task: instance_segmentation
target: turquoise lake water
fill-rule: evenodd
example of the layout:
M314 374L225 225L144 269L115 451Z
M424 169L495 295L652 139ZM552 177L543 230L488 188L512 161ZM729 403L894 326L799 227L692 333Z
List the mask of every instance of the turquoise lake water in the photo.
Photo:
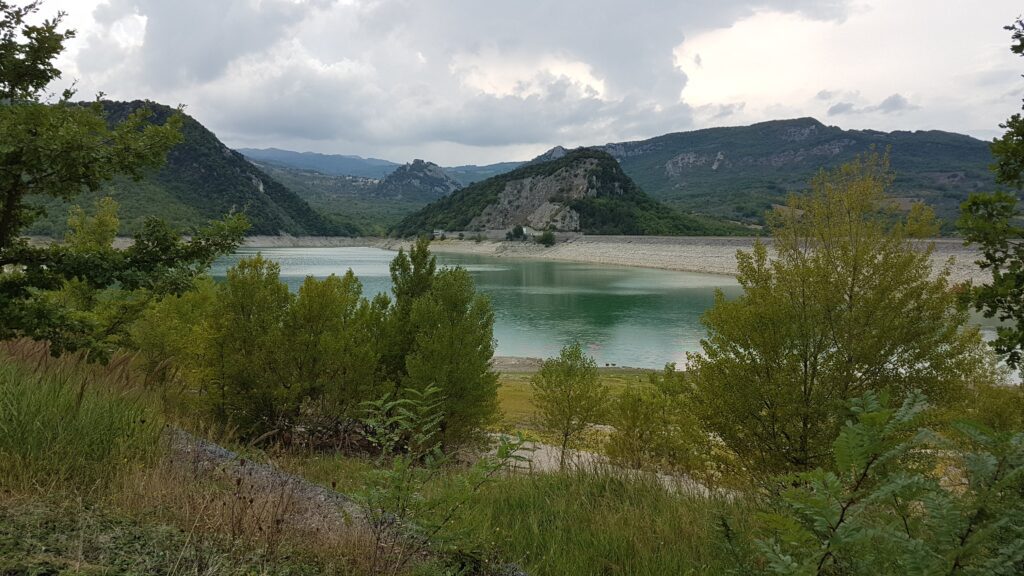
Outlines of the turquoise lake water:
M577 339L599 364L652 368L660 368L668 362L681 362L687 351L696 351L705 332L699 320L702 313L712 304L716 288L734 296L741 291L732 277L693 273L587 264L437 254L439 266L464 266L473 277L479 291L490 297L495 313L496 355L510 356L551 357L563 346ZM216 276L223 276L227 268L240 259L258 253L280 263L282 278L294 291L308 274L320 278L352 269L363 283L365 296L391 290L388 264L396 253L375 248L347 247L343 248L278 248L244 249L217 262L212 272Z

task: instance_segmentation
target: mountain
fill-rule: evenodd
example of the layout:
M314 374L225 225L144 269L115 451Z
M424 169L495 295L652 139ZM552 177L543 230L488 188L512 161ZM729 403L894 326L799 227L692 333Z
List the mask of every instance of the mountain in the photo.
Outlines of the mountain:
M378 179L384 178L400 165L386 160L348 155L331 155L308 152L297 152L273 148L261 149L241 148L237 150L252 160L262 163L271 163L282 166L316 171L328 175L347 175Z
M568 154L568 150L561 146L556 146L540 155L539 155L525 164L535 164L559 159Z
M437 165L423 160L416 160L412 163L400 166L382 180L348 175L332 175L270 163L255 162L258 166L295 193L336 224L354 229L364 235L381 235L407 215L461 187L459 183L452 179Z
M101 191L76 197L73 203L88 207L100 196L109 195L119 202L123 233L131 233L139 227L146 216L159 216L181 229L200 226L231 211L244 212L252 224L249 234L344 235L354 232L327 220L307 203L236 152L228 148L211 132L186 114L182 130L184 140L169 151L165 165L139 182L118 178ZM162 123L176 110L166 106L150 102L117 102L105 101L103 107L110 123L116 123L142 106L148 107L153 113L153 122ZM28 233L60 235L65 227L68 204L54 199L40 202L48 215L29 229Z
M580 149L564 154L558 159L527 165L469 186L437 201L403 219L391 232L396 235L409 236L436 230L466 230L509 229L517 225L594 234L645 234L684 235L723 234L737 232L740 227L714 220L680 213L650 198L625 174L612 156L599 150Z
M511 171L523 165L523 162L502 162L494 164L478 166L479 165L466 165L451 167L444 167L445 172L463 186L467 186L474 183Z
M987 167L992 158L987 143L964 135L938 131L901 131L847 130L825 125L811 117L767 122L741 127L716 128L668 134L647 140L609 144L599 147L617 159L626 173L648 194L671 205L687 210L751 222L761 222L765 210L773 204L782 203L789 192L806 189L809 180L819 169L835 167L873 148L879 151L891 150L891 165L896 174L893 191L902 206L921 200L931 205L948 225L956 219L960 203L972 192L993 188L994 181Z
M453 179L440 167L436 164L417 159L411 163L400 166L390 174L380 183L375 192L378 197L400 199L421 200L425 203L439 199L462 187L460 183Z

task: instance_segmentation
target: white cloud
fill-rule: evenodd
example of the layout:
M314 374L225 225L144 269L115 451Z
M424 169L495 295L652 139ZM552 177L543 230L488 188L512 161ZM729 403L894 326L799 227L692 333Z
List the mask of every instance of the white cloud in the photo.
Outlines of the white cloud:
M812 115L854 127L948 129L987 134L1019 104L1018 62L1010 54L1002 26L1017 14L1009 0L987 1L984 10L953 0L824 0L652 0L641 5L613 0L525 0L513 3L461 0L47 0L43 10L65 9L80 34L59 62L86 97L101 90L118 99L144 98L188 106L188 111L234 146L274 146L401 159L423 157L447 164L525 158L556 144L571 146L643 138L690 128Z
M1009 41L1001 27L1017 15L1018 7L1008 0L985 2L982 10L979 4L953 0L913 1L870 0L853 7L846 18L839 20L811 20L799 14L763 10L724 28L703 32L684 41L675 50L677 65L690 78L682 94L684 101L697 106L743 103L743 113L728 120L748 122L773 119L782 110L798 115L840 118L845 127L884 129L946 129L988 136L1018 103L1012 99L994 107L993 96L998 93L1021 93L1020 62L1008 52Z

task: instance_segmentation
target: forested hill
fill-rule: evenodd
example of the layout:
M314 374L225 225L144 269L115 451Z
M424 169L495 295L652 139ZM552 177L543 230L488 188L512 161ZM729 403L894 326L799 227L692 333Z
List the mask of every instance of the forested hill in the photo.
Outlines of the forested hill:
M400 166L396 163L376 158L365 158L358 156L346 155L323 154L311 152L298 152L273 148L259 149L241 148L237 150L249 159L262 163L268 163L283 167L311 170L327 175L341 175L356 176L365 178L382 179Z
M956 219L960 203L972 192L993 189L994 181L988 167L992 156L987 143L965 135L939 131L901 131L847 130L825 125L812 117L759 123L748 126L720 128L674 133L640 141L609 144L599 147L616 158L624 170L646 193L681 209L757 222L772 203L782 203L789 192L805 189L810 179L818 170L837 166L874 147L878 151L891 150L892 167L896 175L893 192L903 206L921 200L933 206L940 217L949 224Z
M605 152L589 149L578 149L546 162L533 163L469 186L437 201L404 219L391 232L397 236L408 236L437 230L501 230L520 225L534 228L600 234L714 235L737 232L739 227L726 222L682 213L650 198L624 173L615 159Z
M123 234L134 232L147 215L162 217L181 230L202 225L231 211L246 213L252 225L249 234L346 235L354 232L341 224L328 221L307 203L236 152L228 148L210 131L194 119L186 115L183 124L183 141L170 151L165 165L139 182L123 179L114 180L102 193L79 195L74 202L88 208L96 197L109 194L119 202ZM106 102L102 104L110 122L117 122L143 105L154 112L153 121L161 124L174 112L173 108L150 102ZM63 232L68 205L48 200L44 205L48 213L28 233L58 235Z

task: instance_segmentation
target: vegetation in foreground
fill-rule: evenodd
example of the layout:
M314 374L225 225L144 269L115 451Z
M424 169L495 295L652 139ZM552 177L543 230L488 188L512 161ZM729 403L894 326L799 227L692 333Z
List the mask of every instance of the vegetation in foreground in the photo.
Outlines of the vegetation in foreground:
M424 241L392 261L393 297L363 298L355 275L307 280L297 295L287 292L273 264L259 257L241 262L220 285L203 276L212 258L234 248L245 222L230 219L185 243L156 221L148 223L131 249L115 251L116 204L103 201L93 215L75 209L65 243L38 249L17 238L34 213L23 201L31 194L64 195L157 162L175 138L174 124L144 127L139 115L111 128L90 113L38 101L40 90L58 74L50 63L68 36L56 18L20 37L13 33L39 5L17 8L1 2L4 58L26 68L4 80L0 122L22 136L51 121L64 124L62 146L81 153L51 159L60 170L5 157L3 166L31 177L4 181L0 209L0 331L0 553L7 573L320 574L502 574L515 562L532 574L764 573L822 575L915 574L1019 574L1024 567L1024 387L1008 387L940 271L937 279L912 242L931 220L923 211L901 218L884 212L889 173L883 156L869 155L817 178L811 191L774 216L777 257L769 261L762 246L740 256L744 294L732 302L720 298L705 317L710 336L682 372L673 367L611 394L578 346L569 346L531 379L538 426L561 439L559 473L525 472L527 441L500 434L491 453L499 377L491 370L493 312L462 269L437 269ZM997 250L985 252L994 283L963 292L994 314L1016 318L1017 302L1002 297L1020 289L1012 201L988 197L974 205L996 207L989 225L974 227ZM598 454L585 466L568 467L564 455L598 422L610 425ZM342 473L353 500L279 473L281 466L335 487ZM1016 363L1020 343L1011 329L995 348ZM1001 166L1022 166L1011 139L996 150ZM197 437L211 435L238 452L228 452ZM23 137L10 145L30 149L39 142Z

